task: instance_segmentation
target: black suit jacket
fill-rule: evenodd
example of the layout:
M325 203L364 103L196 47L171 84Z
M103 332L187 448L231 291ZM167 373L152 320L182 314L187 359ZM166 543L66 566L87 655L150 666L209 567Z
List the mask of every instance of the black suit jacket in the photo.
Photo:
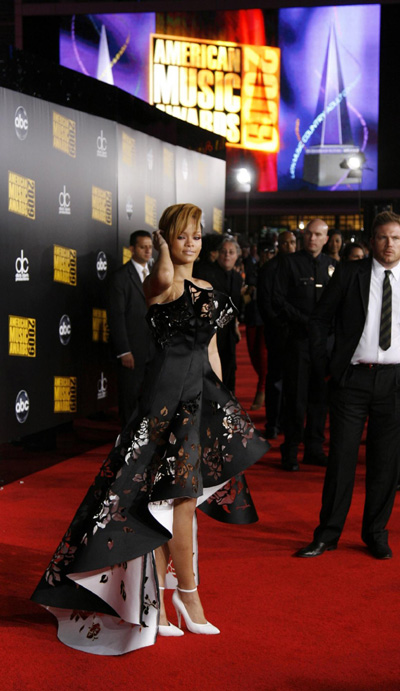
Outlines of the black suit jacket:
M277 254L277 255L265 263L260 269L258 273L257 286L257 298L258 308L264 323L268 327L272 324L276 323L277 319L277 313L273 305L273 297L274 285L279 264L282 259L282 255Z
M278 318L289 325L291 336L297 339L307 339L309 318L314 309L317 299L315 270L314 261L316 262L318 271L317 284L321 286L318 290L318 298L324 292L336 265L336 261L322 253L314 260L312 256L303 249L292 254L285 255L279 263L274 285L273 308L278 313Z
M333 318L334 320L334 345L329 365L329 369L332 376L338 383L342 382L362 334L368 310L369 293L372 265L372 260L370 258L357 261L340 262L336 269L334 274L310 318L309 325L311 356L314 365L321 374L326 368L327 361L326 350L326 343Z
M264 324L264 331L266 347L270 350L282 350L285 346L286 341L288 334L288 324L286 320L279 317L277 312L274 307L274 298L275 282L280 263L284 260L284 255L278 254L261 267L258 275L257 290L257 298L258 308Z
M135 360L135 369L144 366L153 347L153 340L146 320L147 308L141 280L134 265L130 261L115 271L111 278L108 297L108 320L110 331L110 337L113 350L116 356L130 351L133 355Z

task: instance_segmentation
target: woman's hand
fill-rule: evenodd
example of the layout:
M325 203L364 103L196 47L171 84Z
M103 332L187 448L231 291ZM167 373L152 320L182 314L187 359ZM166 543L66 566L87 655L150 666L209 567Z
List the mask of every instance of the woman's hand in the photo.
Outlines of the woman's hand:
M163 245L167 245L166 241L163 236L161 231L159 229L153 232L153 243L154 249L158 252L160 252L160 250Z

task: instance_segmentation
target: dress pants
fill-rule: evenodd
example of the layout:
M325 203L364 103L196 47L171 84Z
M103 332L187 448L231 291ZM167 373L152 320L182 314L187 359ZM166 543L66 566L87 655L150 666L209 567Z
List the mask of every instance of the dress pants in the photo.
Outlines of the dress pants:
M267 370L265 382L265 402L266 424L269 428L274 428L278 431L282 426L282 392L283 386L282 382L283 376L284 354L285 343L280 329L276 326L268 325L265 329L265 343L267 351Z
M268 360L264 337L264 330L263 326L252 326L246 325L246 335L247 347L253 369L254 369L257 375L257 393L265 391L265 385Z
M283 460L296 461L298 446L304 440L305 453L313 455L319 455L323 452L322 448L325 438L324 432L327 413L327 395L325 381L319 378L313 373L310 360L309 343L308 338L297 339L289 337L284 359L283 376L284 413L283 418L285 439L282 450Z
M320 524L314 534L316 540L325 542L338 539L341 534L351 502L360 442L365 423L368 417L368 426L366 444L366 492L362 528L362 539L366 544L387 542L386 525L390 517L395 498L400 468L400 365L376 365L370 368L362 364L349 367L343 387L331 381L330 386L330 452L323 492Z

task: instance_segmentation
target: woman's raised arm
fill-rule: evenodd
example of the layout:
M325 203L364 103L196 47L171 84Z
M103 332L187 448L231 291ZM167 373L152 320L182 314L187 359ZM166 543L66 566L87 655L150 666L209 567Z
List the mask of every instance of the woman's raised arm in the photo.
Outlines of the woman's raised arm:
M162 235L162 231L158 230L153 233L153 243L154 249L158 252L158 256L150 273L145 280L143 284L143 288L147 302L150 304L157 301L161 297L165 298L172 286L174 275L174 267L171 259L168 245Z

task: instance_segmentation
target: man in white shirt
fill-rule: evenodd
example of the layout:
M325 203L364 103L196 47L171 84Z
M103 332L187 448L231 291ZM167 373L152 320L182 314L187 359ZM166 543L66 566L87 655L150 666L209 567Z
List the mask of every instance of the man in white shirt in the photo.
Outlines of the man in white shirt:
M111 278L108 300L108 320L113 350L118 360L118 386L119 412L123 428L134 411L140 391L144 376L146 362L152 354L152 341L146 320L147 308L143 291L142 284L149 270L152 254L152 236L147 230L137 230L131 234L130 239L131 260L117 270Z
M310 337L314 367L321 373L327 367L324 347L331 323L335 318L335 342L330 364L330 451L323 492L319 526L315 529L313 542L295 553L300 557L315 557L328 550L336 549L351 503L359 447L365 423L368 418L368 428L366 444L366 492L362 528L362 538L372 556L378 559L388 559L392 557L386 526L392 511L398 482L400 465L400 216L391 212L382 212L374 219L371 240L372 258L353 262L341 262L310 320Z

